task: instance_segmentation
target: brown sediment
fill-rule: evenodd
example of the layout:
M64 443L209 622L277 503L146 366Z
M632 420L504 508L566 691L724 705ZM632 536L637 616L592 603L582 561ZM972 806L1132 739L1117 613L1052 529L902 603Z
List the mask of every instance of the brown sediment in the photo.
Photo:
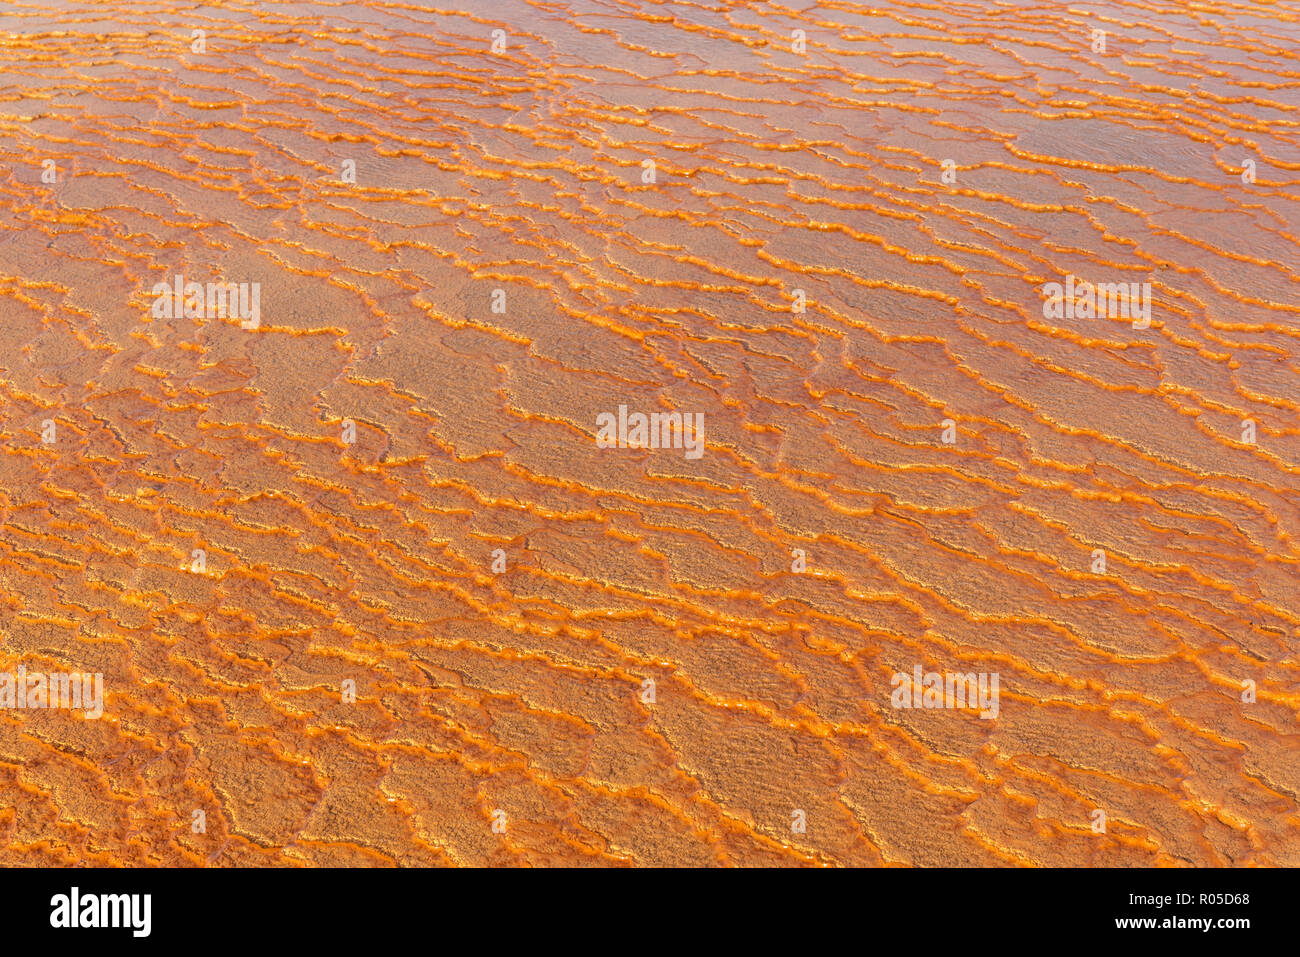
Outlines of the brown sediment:
M0 30L0 668L104 673L104 717L31 709L0 712L0 864L772 864L1155 865L1300 864L1300 493L1300 259L1300 5L1016 5L522 2L505 0L456 14L403 3L218 3L202 14L128 4L9 4ZM619 408L703 413L705 452L596 448L596 416ZM152 285L174 278L261 284L261 323L152 316ZM891 675L924 671L998 673L1000 714L891 707ZM1152 284L1151 328L1120 318L1047 318L1041 287L1065 279Z

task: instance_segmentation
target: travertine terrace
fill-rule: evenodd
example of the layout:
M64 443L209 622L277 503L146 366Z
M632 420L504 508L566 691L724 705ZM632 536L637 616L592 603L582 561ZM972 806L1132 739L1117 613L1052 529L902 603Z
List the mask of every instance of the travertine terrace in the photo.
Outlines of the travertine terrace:
M1300 865L1300 238L1300 7L1295 3L799 4L499 1L446 9L410 2L17 3L0 10L0 670L103 675L103 716L18 706L0 712L0 864ZM998 711L894 705L895 675L997 675ZM598 418L622 407L701 421L703 450L597 442ZM1044 286L1070 281L1148 289L1151 322L1045 307ZM156 285L176 278L259 290L260 319L157 307Z

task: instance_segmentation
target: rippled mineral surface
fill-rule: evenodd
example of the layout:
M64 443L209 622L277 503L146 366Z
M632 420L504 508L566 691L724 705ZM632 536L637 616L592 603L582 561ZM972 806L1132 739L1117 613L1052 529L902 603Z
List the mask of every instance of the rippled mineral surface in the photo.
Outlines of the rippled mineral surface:
M1300 853L1300 6L1293 2L798 3L495 0L458 7L412 2L41 2L0 9L0 672L103 675L102 711L9 704L0 713L0 863L66 865L1298 865ZM697 455L683 442L597 441L621 407L625 425L656 412L699 422ZM997 695L984 709L922 691L929 676L966 675ZM243 314L186 289L242 291ZM1121 302L1095 290L1122 283L1135 294Z

